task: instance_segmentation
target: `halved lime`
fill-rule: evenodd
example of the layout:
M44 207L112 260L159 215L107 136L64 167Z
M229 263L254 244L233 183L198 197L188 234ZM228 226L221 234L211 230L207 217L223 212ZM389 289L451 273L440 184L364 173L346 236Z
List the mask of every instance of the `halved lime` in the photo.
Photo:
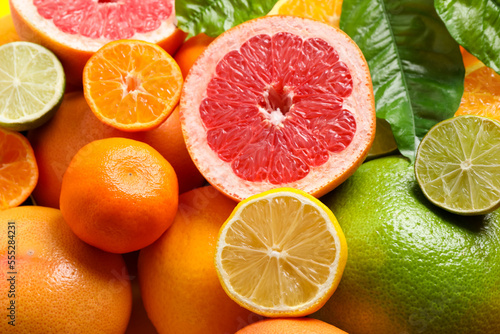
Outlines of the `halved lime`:
M434 204L450 212L465 215L477 215L489 213L500 207L500 122L484 117L468 115L456 117L439 123L432 128L423 139L418 148L415 164L415 171L417 180L425 196Z
M32 129L41 125L49 119L58 108L64 94L65 86L65 75L61 63L53 53L40 45L28 42L13 42L0 46L0 126L11 130L22 131Z
M393 134L391 128L390 124L384 119L377 117L376 122L376 132L374 141L366 159L369 160L381 157L388 155L397 151L398 147Z

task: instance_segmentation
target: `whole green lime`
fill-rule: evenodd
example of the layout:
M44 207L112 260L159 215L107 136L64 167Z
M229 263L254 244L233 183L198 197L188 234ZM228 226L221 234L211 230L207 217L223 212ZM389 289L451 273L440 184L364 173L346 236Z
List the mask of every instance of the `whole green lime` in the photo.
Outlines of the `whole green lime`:
M415 333L450 334L491 334L500 332L500 210L484 216L469 217L454 215L436 207L424 197L415 179L413 166L403 157L387 157L365 163L342 185L321 199L330 207L340 223L347 240L349 254L347 264L339 287L324 307L312 316L330 323L352 334L411 334Z

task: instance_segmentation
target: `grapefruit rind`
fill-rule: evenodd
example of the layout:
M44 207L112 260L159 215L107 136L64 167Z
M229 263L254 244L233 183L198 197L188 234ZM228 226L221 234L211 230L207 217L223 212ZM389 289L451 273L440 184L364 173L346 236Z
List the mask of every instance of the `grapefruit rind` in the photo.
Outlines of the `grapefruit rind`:
M282 317L286 316L299 317L308 315L320 309L332 295L340 282L347 260L347 245L345 237L337 220L332 211L316 198L300 190L292 188L278 188L269 190L246 199L240 202L235 208L220 230L217 240L217 246L215 254L215 265L219 279L223 288L231 299L232 299L241 306L257 314L269 317ZM328 264L329 268L328 278L321 284L315 297L302 304L296 305L264 306L237 292L230 282L230 275L224 267L222 263L223 259L222 253L228 245L226 242L227 233L234 223L240 220L241 213L248 207L259 201L270 201L279 197L286 197L295 199L304 205L308 205L314 208L324 222L328 232L333 237L335 254L334 260ZM276 223L286 224L286 219L277 219ZM266 245L270 250L273 245ZM317 253L322 253L320 248Z
M298 188L314 196L320 197L333 189L347 179L361 165L368 153L375 136L375 106L371 78L366 60L357 45L341 30L318 21L290 16L280 16L276 15L255 19L235 27L216 38L198 58L186 78L181 99L180 110L183 133L188 149L194 163L210 184L228 196L239 201L266 190L281 187ZM355 119L357 130L349 146L340 153L331 153L329 161L320 166L312 167L308 175L297 181L277 185L266 182L254 182L244 180L235 175L229 163L223 162L207 143L207 138L199 134L207 132L199 113L199 108L202 101L207 95L206 91L218 63L226 54L234 50L238 50L243 43L258 34L276 34L281 32L287 32L304 38L318 38L327 42L338 52L340 60L346 64L352 76L353 84L352 94L344 100L343 108L351 112Z
M47 36L51 36L60 43L80 51L95 52L101 47L112 40L108 38L102 37L96 39L62 32L51 20L46 19L39 14L32 0L10 0L10 4L18 14L31 24L31 28ZM173 6L171 15L161 23L160 27L152 31L145 33L136 32L132 38L147 41L153 43L158 43L167 36L171 35L176 29L177 20L175 14L175 6Z

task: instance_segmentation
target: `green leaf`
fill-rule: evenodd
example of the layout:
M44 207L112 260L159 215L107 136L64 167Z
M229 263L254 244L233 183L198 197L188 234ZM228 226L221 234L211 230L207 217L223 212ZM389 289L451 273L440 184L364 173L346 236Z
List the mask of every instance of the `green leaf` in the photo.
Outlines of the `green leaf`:
M341 14L340 26L358 45L364 54L370 69L375 97L377 116L387 120L390 124L400 152L413 161L421 139L433 125L442 120L452 117L459 105L463 91L464 68L459 46L449 33L435 10L433 0L399 0L344 0Z
M487 66L492 68L500 74L500 4L498 0L435 0L435 4L437 12L445 23L449 31L456 41L485 64Z
M212 37L216 37L225 31L237 25L249 20L266 15L278 0L180 0L175 2L176 12L179 28L189 33L189 36L193 36L203 32Z

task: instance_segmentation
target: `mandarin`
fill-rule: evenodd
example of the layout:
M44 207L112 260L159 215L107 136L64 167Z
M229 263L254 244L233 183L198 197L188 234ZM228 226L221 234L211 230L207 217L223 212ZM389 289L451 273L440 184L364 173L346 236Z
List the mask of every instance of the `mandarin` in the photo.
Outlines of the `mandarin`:
M61 211L71 229L84 241L105 251L116 253L124 253L138 250L154 242L171 225L176 213L178 201L178 188L176 175L170 164L155 150L145 143L123 138L109 138L91 142L78 151L72 160L63 177L60 200Z
M178 64L184 78L188 75L190 69L200 55L206 48L214 39L214 38L207 35L203 33L197 35L192 37L185 41L176 53L175 52L174 58L177 63Z
M83 86L85 98L94 114L104 123L123 131L144 131L156 128L170 115L179 101L183 80L182 74L179 67L173 58L164 50L156 44L133 40L119 40L106 44L95 53L86 64L83 73Z
M2 210L20 205L30 196L37 183L39 173L33 149L27 139L20 133L0 128L0 210Z

